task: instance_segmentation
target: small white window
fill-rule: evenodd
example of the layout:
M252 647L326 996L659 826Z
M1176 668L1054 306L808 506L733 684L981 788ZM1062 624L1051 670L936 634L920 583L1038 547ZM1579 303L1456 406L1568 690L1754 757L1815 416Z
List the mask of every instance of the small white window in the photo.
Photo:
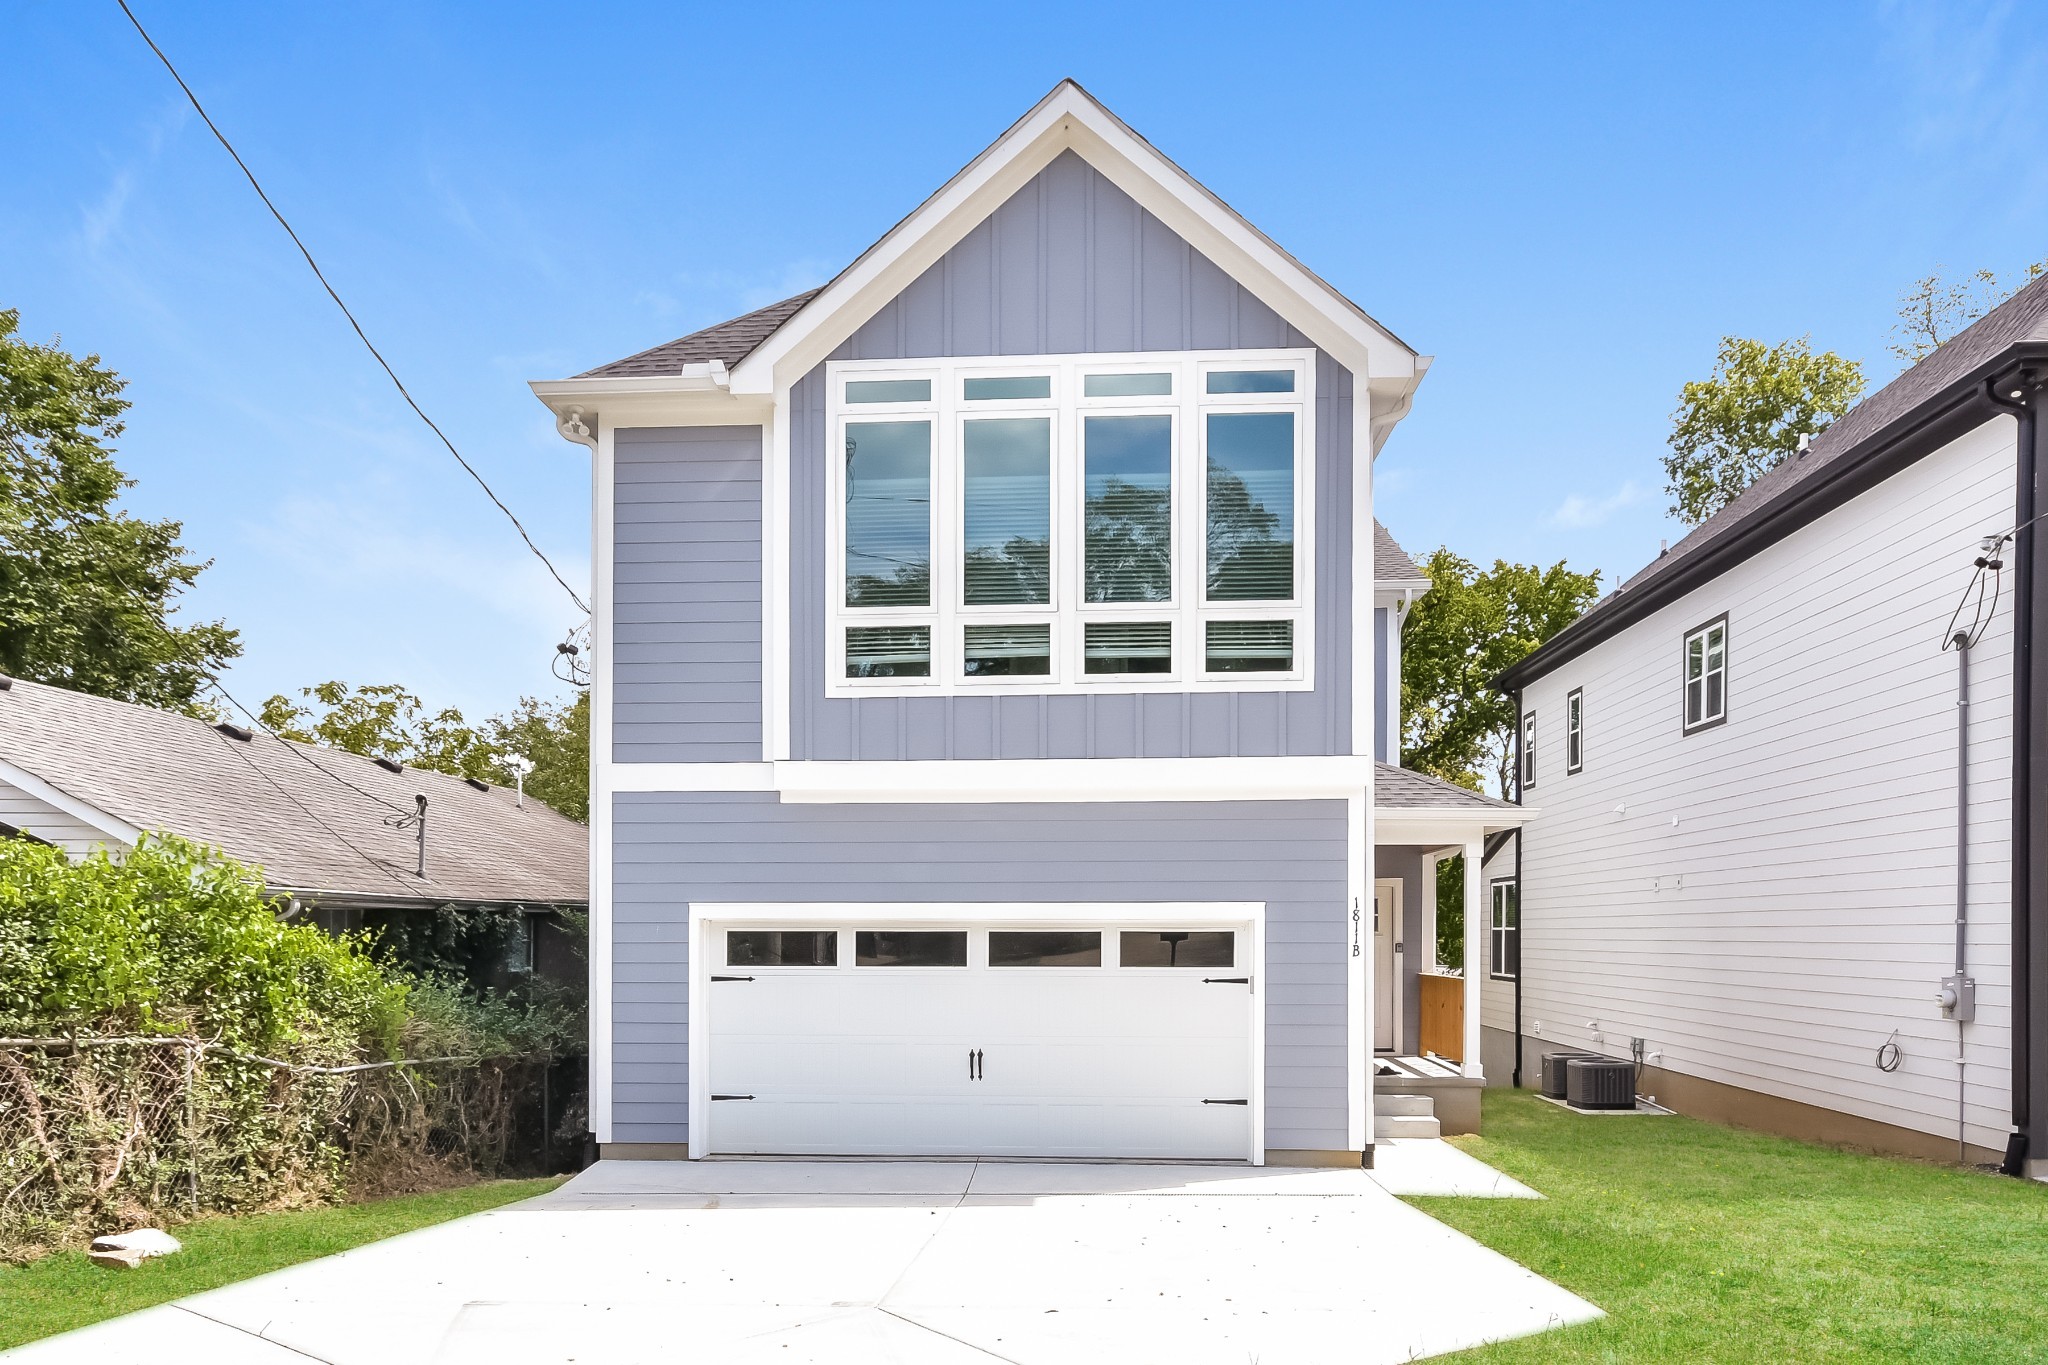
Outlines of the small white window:
M1489 972L1495 979L1512 980L1519 975L1519 914L1517 881L1510 878L1493 880L1491 884L1491 918Z
M1573 689L1566 697L1566 773L1570 774L1579 772L1583 765L1583 689Z
M1724 615L1688 633L1685 639L1683 662L1683 729L1687 732L1720 724L1726 720L1728 648L1728 622Z
M1536 737L1537 733L1536 714L1532 711L1524 714L1522 721L1521 751L1519 772L1521 789L1526 791L1534 786L1536 777Z

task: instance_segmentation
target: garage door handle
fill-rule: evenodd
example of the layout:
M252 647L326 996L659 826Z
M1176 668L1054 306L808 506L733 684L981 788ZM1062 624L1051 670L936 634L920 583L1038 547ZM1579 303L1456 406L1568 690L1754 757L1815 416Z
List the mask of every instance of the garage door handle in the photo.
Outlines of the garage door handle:
M756 1097L748 1093L744 1095L730 1094L713 1094L710 1098L714 1101L751 1101Z
M1208 1105L1248 1106L1248 1099L1202 1099L1201 1103Z
M751 976L714 975L709 978L713 983L722 982L751 982L756 979Z
M1202 978L1204 984L1250 984L1250 977L1242 978Z

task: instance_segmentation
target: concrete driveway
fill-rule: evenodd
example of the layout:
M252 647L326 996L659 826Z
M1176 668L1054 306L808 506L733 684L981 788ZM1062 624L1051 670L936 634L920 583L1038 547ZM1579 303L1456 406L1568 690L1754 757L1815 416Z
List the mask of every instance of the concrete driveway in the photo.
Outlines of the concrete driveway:
M1402 1203L1387 1186L1462 1184L1472 1193L1530 1194L1444 1144L1430 1143L1389 1173L1232 1167L963 1162L604 1162L548 1196L344 1253L31 1346L7 1356L10 1365L131 1360L239 1365L410 1365L414 1362L778 1362L1066 1365L1405 1361L1598 1316L1595 1307Z

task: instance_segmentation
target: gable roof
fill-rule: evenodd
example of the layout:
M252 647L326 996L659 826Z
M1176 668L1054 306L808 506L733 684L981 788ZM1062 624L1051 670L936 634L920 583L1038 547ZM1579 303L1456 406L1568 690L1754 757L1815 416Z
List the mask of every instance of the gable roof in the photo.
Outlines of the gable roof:
M732 393L771 394L780 370L785 381L806 372L1062 151L1075 151L1324 350L1375 387L1374 427L1380 438L1403 413L1429 362L1148 143L1073 80L1064 80L985 150L819 290L576 376L576 380L683 377L683 366L717 363L733 370L726 385ZM573 379L535 385L544 402L574 402Z
M1462 787L1432 776L1380 762L1375 762L1373 804L1381 808L1409 810L1498 813L1502 812L1525 813L1524 807Z
M577 378L680 375L685 365L716 360L729 368L741 361L822 290L820 286L754 311L585 372Z
M2033 282L1853 408L1811 441L1806 452L1786 459L1536 651L1500 676L1495 685L1509 691L1519 688L1743 560L2004 410L1993 402L1989 386L2024 361L2048 359L2048 275Z
M0 695L0 760L138 831L164 831L221 848L233 858L263 867L271 890L326 893L382 901L581 904L587 901L588 830L530 797L522 810L509 788L478 792L459 777L413 768L395 774L354 753L277 740L260 732L244 742L192 717L15 679ZM416 792L428 796L427 878L416 878L416 832L385 825L385 817L413 812Z
M1392 584L1411 583L1428 583L1427 577L1419 565L1392 537L1382 523L1374 518L1373 570L1376 583Z

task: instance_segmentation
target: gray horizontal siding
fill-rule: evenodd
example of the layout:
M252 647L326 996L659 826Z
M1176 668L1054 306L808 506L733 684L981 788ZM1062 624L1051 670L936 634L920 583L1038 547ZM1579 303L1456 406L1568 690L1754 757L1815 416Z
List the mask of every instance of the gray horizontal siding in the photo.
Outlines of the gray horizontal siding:
M792 758L819 759L1263 756L1350 753L1351 373L1319 355L1316 406L1316 690L1308 692L985 698L826 698L825 687L827 416L823 366L798 382L792 396L792 697ZM860 359L1308 346L1306 338L1081 159L1069 152L1050 165L855 333L833 358Z
M611 753L616 762L758 761L762 756L762 675L761 430L757 427L620 429L614 437L613 706Z
M1053 902L1122 901L1264 901L1267 905L1267 1145L1277 1148L1341 1149L1348 1145L1346 961L1347 829L1345 805L1337 801L966 805L782 805L770 794L621 793L613 804L614 1141L687 1141L688 907L692 901Z

